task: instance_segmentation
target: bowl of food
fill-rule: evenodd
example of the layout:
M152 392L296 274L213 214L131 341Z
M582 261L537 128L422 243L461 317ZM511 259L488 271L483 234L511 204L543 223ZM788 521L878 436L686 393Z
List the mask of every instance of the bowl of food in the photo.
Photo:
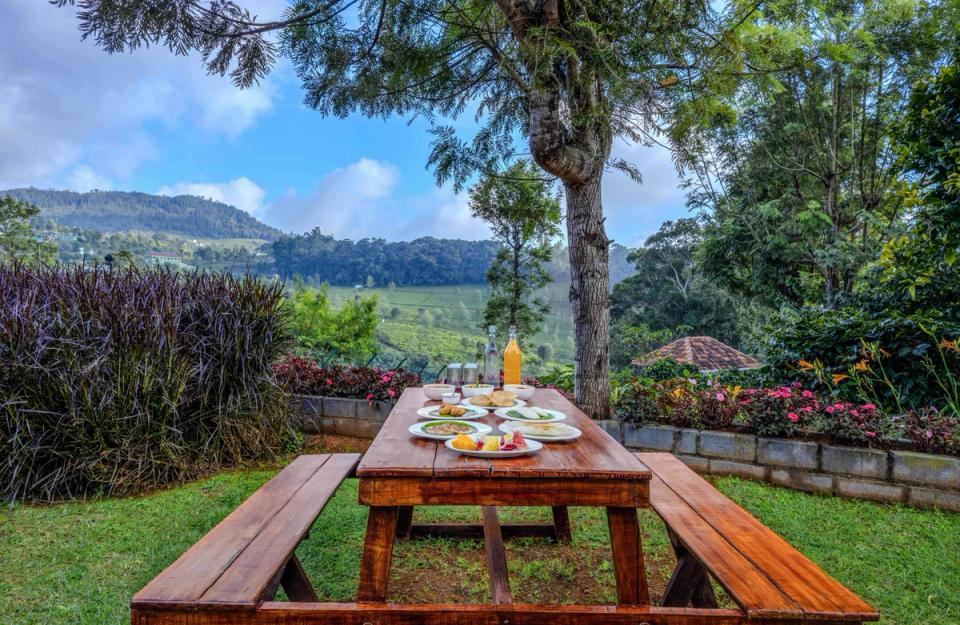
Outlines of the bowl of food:
M424 392L427 397L432 400L440 401L445 393L453 393L455 389L454 385L444 384L425 384L423 387Z
M523 384L504 384L503 390L514 393L518 399L527 400L531 398L535 391L535 387Z
M475 383L477 384L470 384L462 386L462 392L464 396L468 398L484 394L488 394L493 391L495 387L491 384Z

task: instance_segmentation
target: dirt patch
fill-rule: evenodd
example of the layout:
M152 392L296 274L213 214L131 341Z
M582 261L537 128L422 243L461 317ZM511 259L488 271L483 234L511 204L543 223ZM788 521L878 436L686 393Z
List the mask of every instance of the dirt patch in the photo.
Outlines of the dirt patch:
M548 540L519 539L507 542L508 569L515 602L554 605L574 603L600 605L616 603L615 581L609 548L578 545L576 539L572 545L558 545ZM455 540L427 539L399 543L396 550L390 589L389 601L419 603L482 603L490 601L486 572L486 561L482 542L473 540ZM660 554L656 556L647 556L645 561L652 602L658 603L674 564L672 554Z

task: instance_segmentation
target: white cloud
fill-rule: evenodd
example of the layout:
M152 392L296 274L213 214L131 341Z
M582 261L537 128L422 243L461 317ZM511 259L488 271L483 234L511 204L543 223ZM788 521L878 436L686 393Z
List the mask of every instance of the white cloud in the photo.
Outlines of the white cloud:
M199 58L176 56L161 45L129 54L108 55L90 40L80 41L74 7L59 8L34 0L5 0L0 3L0 23L4 23L4 36L0 41L0 182L4 186L43 185L59 179L67 180L73 170L82 167L125 177L143 160L156 157L156 150L142 131L144 124L158 123L162 126L194 125L204 131L235 137L255 123L258 117L271 109L275 93L272 77L250 90L239 90L226 78L207 75Z
M113 187L111 181L86 165L74 168L66 177L68 188L74 191L83 192L94 190L109 190Z
M173 196L182 195L192 195L207 198L234 206L252 215L257 215L261 208L265 193L261 187L247 177L241 177L231 181L220 183L189 183L183 182L162 187L156 192L161 195Z
M685 193L679 186L681 181L674 167L669 149L658 146L650 147L617 139L612 150L613 157L624 159L637 167L644 179L640 185L621 171L609 171L605 173L602 191L604 208L607 219L607 236L629 247L636 247L642 244L647 237L656 232L664 221L690 215L685 205ZM631 233L621 239L617 233Z
M449 186L421 195L406 195L398 188L401 181L400 169L392 163L362 157L357 161L327 174L310 195L302 196L292 191L265 207L258 215L265 222L284 231L299 233L318 227L325 233L342 239L381 238L389 240L407 240L424 236L478 240L489 238L489 230L483 223L470 215L466 194L455 194Z
M363 158L345 167L336 169L325 176L309 196L300 196L291 192L265 208L262 216L266 222L282 230L297 232L304 232L318 226L326 233L341 237L358 238L376 235L372 233L382 231L384 214L382 210L400 177L398 168L392 164L367 158ZM395 215L387 220L395 223Z

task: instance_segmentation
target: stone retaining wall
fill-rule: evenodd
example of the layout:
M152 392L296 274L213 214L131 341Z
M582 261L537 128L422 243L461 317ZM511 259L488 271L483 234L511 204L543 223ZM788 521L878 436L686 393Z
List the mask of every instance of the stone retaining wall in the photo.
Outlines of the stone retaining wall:
M916 507L934 507L960 512L960 458L905 451L889 451L847 447L808 441L760 437L750 434L677 428L659 425L636 426L611 420L597 422L624 446L645 451L667 451L675 454L689 466L702 474L729 475L768 482L804 491L885 502L897 502ZM351 399L313 396L293 396L292 425L307 434L332 434L373 439L393 407L390 403Z
M291 426L307 434L332 434L370 439L374 438L393 407L389 402L344 398L298 395L292 395Z
M761 480L804 491L885 502L898 502L915 507L935 507L960 512L960 458L905 451L889 451L838 446L825 443L762 437L750 434L677 428L659 425L638 426L611 421L601 422L606 430L628 447L649 451L665 451L673 453L698 472L717 475L731 475L754 480Z

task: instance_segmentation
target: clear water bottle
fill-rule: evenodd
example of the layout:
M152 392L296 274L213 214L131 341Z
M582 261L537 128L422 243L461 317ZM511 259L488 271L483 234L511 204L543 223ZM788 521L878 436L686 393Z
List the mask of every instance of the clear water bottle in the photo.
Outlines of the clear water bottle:
M501 361L499 352L496 343L496 327L492 324L488 329L489 339L484 351L484 366L483 379L484 383L499 386Z

